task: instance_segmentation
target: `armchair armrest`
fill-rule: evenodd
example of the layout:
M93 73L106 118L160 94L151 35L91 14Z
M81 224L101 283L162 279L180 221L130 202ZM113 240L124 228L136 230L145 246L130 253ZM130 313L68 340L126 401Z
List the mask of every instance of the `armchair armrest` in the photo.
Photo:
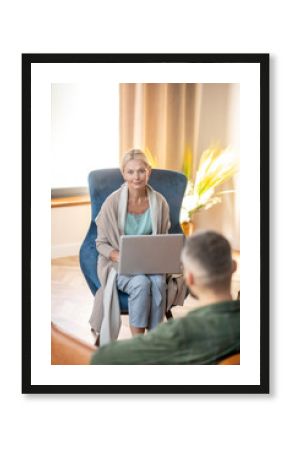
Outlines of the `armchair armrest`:
M95 240L97 236L97 231L96 224L92 221L89 229L83 243L82 243L79 254L80 267L86 280L93 295L93 297L100 286L100 283L97 274L97 269L98 253L96 248L96 244Z
M70 335L60 330L57 326L52 323L51 326L51 365L89 365L91 357L94 351L96 351L96 347L90 345L85 343Z

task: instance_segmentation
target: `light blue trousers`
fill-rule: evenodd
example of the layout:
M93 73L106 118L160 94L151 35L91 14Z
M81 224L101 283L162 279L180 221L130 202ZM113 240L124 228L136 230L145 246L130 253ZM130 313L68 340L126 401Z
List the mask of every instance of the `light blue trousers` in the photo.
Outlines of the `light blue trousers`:
M165 314L166 302L166 275L117 275L117 283L118 289L128 294L129 321L130 325L139 328L143 328L154 329L163 319Z

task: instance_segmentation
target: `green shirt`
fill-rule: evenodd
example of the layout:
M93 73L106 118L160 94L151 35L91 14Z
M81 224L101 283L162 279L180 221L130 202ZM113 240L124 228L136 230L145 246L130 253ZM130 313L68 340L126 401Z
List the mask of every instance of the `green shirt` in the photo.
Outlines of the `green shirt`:
M115 341L100 348L92 356L90 364L107 365L122 365L179 364L191 364L195 365L214 364L222 358L240 351L240 301L226 301L194 309L182 318L170 320L161 324L156 328L148 333L127 340Z
M144 213L140 214L135 214L127 213L125 224L125 235L145 235L152 234L152 226L150 212L150 208L148 208Z

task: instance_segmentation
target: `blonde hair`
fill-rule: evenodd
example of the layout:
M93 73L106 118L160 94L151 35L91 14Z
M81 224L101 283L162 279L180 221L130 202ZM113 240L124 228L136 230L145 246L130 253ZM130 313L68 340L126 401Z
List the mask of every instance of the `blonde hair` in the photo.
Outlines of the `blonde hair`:
M126 152L123 156L122 160L121 167L122 172L124 172L124 169L127 163L131 160L142 160L149 170L151 167L149 163L145 153L142 150L138 149L131 149L130 151Z

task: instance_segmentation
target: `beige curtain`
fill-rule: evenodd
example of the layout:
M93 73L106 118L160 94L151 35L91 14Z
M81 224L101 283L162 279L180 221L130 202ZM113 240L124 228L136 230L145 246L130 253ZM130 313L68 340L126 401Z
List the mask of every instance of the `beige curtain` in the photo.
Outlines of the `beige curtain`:
M200 85L196 84L176 83L165 84L151 83L129 84L120 84L120 158L127 151L132 148L148 149L156 160L159 168L182 171L184 154L185 150L190 151L195 161L196 159L198 130L199 100Z

